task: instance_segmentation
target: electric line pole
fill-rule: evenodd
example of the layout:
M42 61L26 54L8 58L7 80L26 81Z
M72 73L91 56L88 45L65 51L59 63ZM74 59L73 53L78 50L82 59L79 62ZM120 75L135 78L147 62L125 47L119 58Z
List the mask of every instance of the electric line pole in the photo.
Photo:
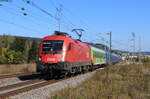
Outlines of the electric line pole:
M135 54L136 50L135 39L136 36L134 31L133 33L132 31L132 35L133 39L132 38L133 42L133 47L132 58L132 62L135 62L135 57L134 59L136 52Z
M132 32L133 40L133 50L135 53L135 34L136 33Z
M58 24L58 29L60 32L61 20L61 15L63 8L63 6L62 5L58 5L61 7L57 8L56 9L56 10L58 14L57 18Z
M139 62L141 62L141 36L139 36Z
M110 32L110 50L109 61L111 65L111 56L112 44L112 32Z
M141 36L139 36L139 51L140 53L142 48L141 47Z
M107 33L109 36L109 64L111 64L111 56L112 44L112 32Z

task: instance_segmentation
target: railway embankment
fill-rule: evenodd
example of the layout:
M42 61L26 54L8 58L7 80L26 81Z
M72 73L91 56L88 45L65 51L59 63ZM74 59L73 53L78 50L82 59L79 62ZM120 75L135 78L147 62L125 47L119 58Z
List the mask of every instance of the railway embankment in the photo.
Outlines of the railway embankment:
M1 91L1 87L8 86L9 85L16 84L22 82L33 80L39 79L43 76L41 74L37 73L20 73L16 74L12 74L2 75L0 77L0 89Z
M3 64L5 65L0 65L0 77L2 75L9 74L13 74L27 72L35 72L36 70L36 64L17 64L19 65L11 64Z
M83 74L79 75L69 78L61 79L51 84L46 85L42 87L34 89L35 90L26 91L28 92L21 93L17 95L9 97L11 99L45 99L49 98L50 93L51 95L54 94L54 93L62 90L69 87L71 88L75 88L82 83L87 80L91 78L96 72L97 71L92 71L94 72L90 72ZM50 79L49 83L51 81Z
M49 99L150 99L150 65L148 64L140 65L142 64L132 64L130 65L115 65L107 67L100 71L96 72L92 78L81 84L77 87L75 88L69 87L59 92L52 95L50 93Z

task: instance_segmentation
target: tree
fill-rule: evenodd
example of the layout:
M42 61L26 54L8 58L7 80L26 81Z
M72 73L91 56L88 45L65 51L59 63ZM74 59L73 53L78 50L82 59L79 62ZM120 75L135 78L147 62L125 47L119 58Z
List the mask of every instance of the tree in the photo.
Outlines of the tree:
M25 46L26 40L27 39L23 38L16 37L13 43L10 48L11 50L20 51L18 52L24 53Z
M30 62L35 62L36 60L36 59L38 52L38 45L36 41L29 38L28 40L28 38L20 37L15 37L7 35L2 35L4 36L0 36L0 64L20 64Z
M8 48L0 48L0 64L6 64L7 63L7 59L6 54L8 50Z
M24 57L25 55L26 62L28 62L29 52L30 48L31 50L32 40L26 40L24 52Z
M35 62L38 54L38 45L36 41L34 40L33 40L31 48L29 51L28 58L28 63L33 62Z
M2 35L4 36L0 36L0 48L8 48L9 49L11 44L13 43L15 38L12 36L6 35Z

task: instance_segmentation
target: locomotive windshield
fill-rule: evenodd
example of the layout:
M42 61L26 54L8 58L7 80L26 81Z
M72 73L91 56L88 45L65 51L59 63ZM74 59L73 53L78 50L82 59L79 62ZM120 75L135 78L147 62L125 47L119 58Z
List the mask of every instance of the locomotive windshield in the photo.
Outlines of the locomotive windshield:
M63 44L63 40L44 40L43 43L43 47L42 51L43 49L43 54L52 54L61 53L62 51Z

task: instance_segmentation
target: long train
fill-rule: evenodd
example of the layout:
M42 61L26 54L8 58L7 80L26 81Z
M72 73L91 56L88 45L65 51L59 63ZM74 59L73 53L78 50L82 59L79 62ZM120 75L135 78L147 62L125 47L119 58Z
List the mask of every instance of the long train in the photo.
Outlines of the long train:
M119 62L119 57L115 54L111 54L111 57L109 61L109 57L108 57L110 53L107 51L101 49L92 45L93 44L86 43L79 40L74 39L67 35L67 33L60 32L56 31L54 35L45 37L41 40L41 42L39 46L39 55L37 65L37 72L41 72L43 74L49 74L52 76L50 77L65 75L71 75L88 71L98 68L101 66L107 65L110 60L111 63L115 63Z

